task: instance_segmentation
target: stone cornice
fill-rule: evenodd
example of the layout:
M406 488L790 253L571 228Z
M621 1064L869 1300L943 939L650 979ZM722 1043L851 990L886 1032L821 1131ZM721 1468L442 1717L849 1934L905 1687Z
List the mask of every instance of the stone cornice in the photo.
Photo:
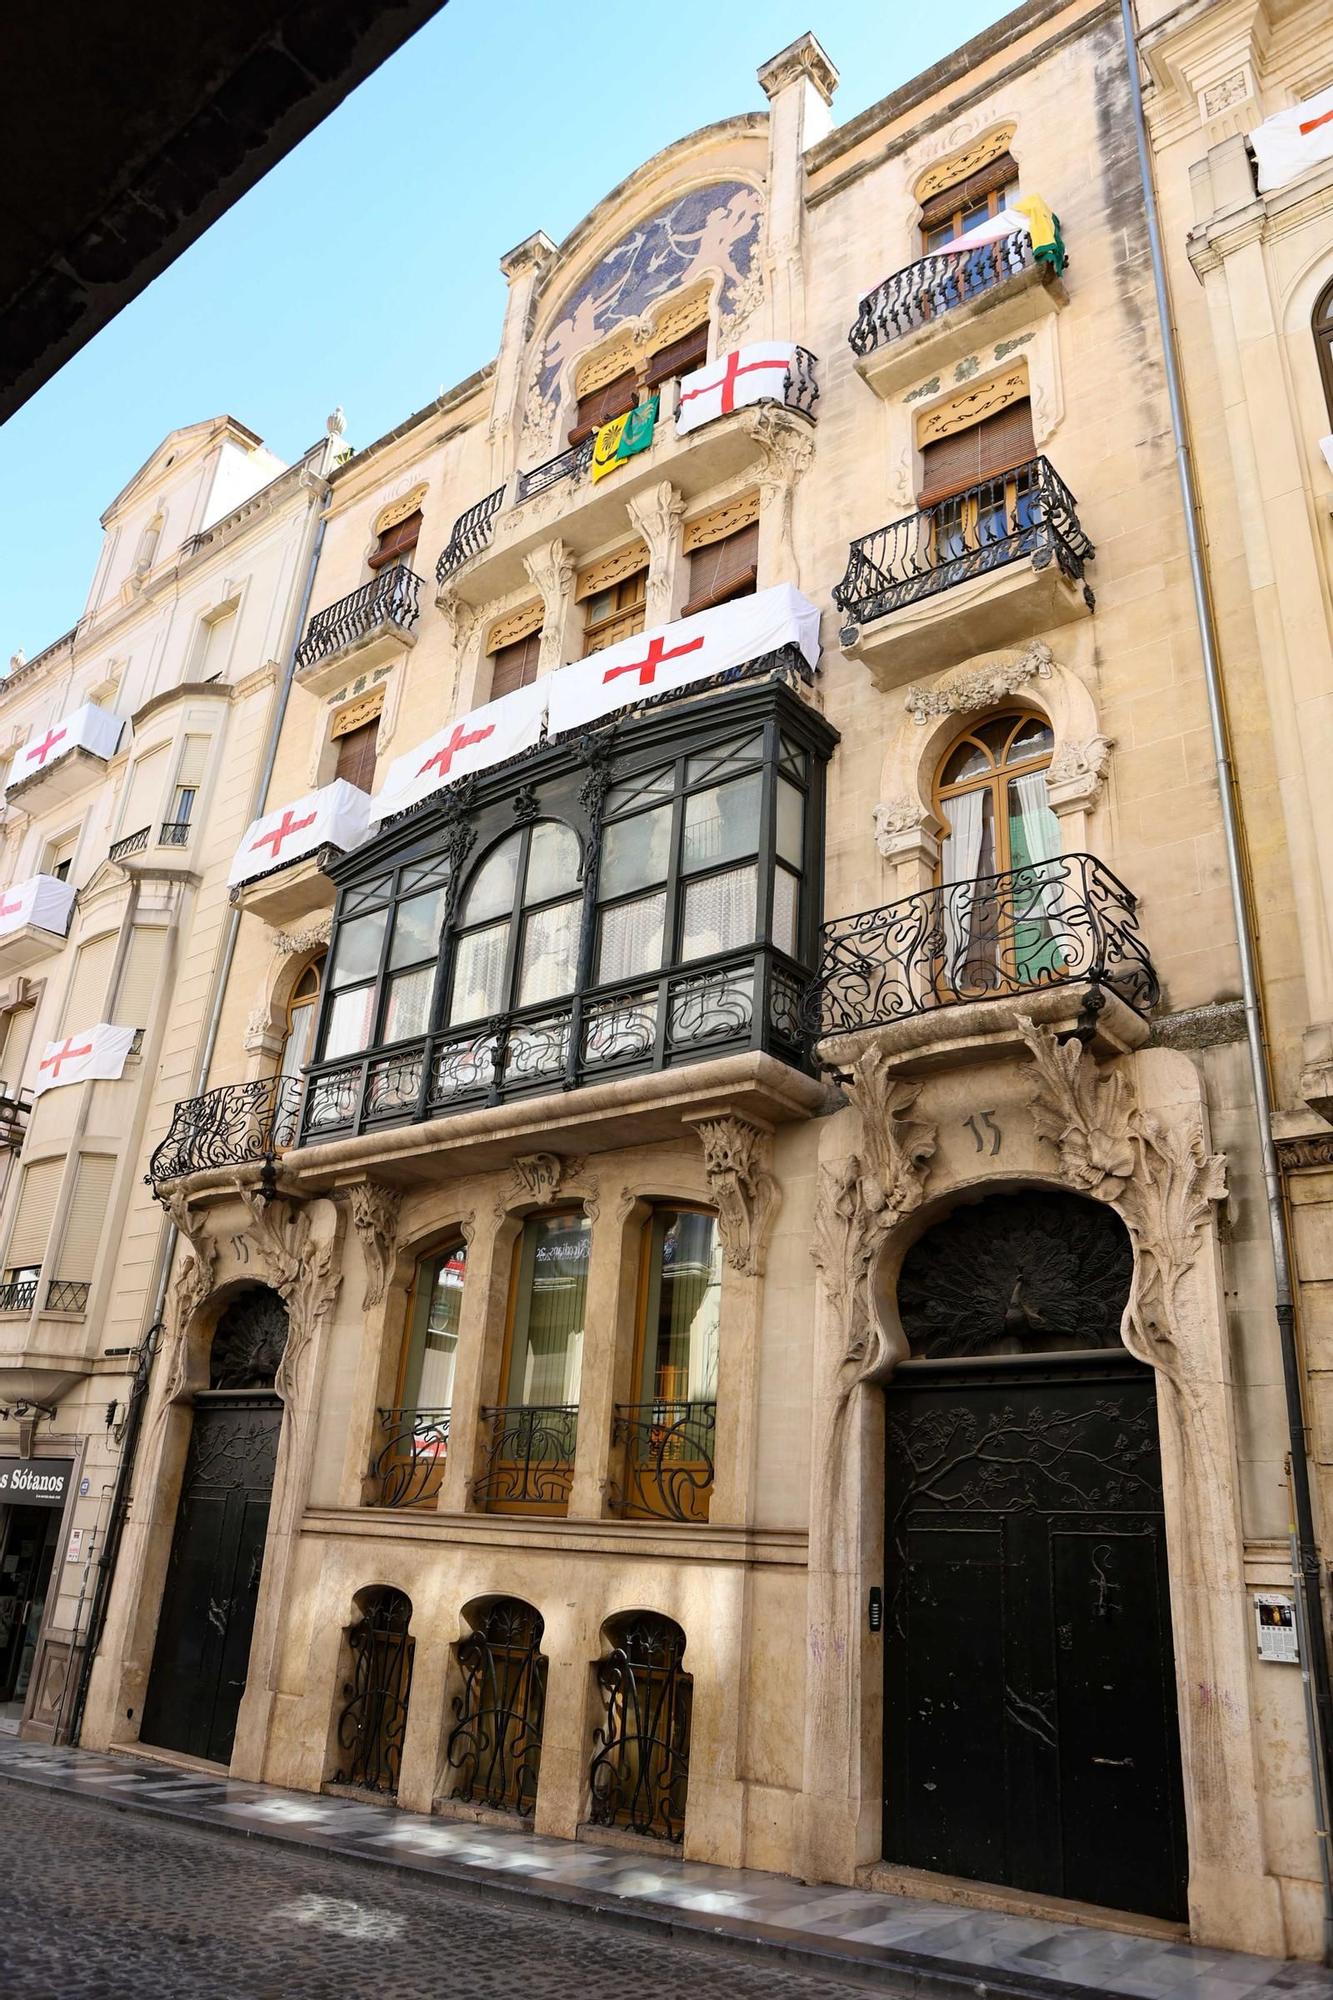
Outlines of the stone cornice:
M229 684L213 681L207 682L183 681L150 697L130 717L131 728L137 731L145 721L165 708L184 700L203 698L230 703L234 697L234 690Z

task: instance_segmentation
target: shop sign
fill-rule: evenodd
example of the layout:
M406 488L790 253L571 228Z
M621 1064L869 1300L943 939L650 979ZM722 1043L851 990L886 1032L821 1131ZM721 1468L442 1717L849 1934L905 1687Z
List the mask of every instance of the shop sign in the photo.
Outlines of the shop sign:
M0 1458L0 1504L8 1503L32 1506L63 1507L68 1493L73 1468L72 1462L43 1459Z

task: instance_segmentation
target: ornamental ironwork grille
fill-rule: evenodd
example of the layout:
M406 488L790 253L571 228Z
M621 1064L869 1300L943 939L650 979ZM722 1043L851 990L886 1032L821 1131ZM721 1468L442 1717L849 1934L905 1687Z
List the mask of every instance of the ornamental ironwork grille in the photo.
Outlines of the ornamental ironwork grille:
M1071 580L1081 583L1085 564L1096 552L1078 520L1075 498L1046 458L1040 456L851 542L846 571L831 593L846 621L844 633L1017 560L1028 560L1037 571L1054 563ZM1091 606L1093 594L1085 583L1084 595Z
M301 1078L281 1075L237 1085L226 1085L176 1105L169 1133L150 1158L149 1179L156 1185L206 1168L268 1160L289 1146L295 1137L301 1094Z
M382 1409L378 1410L379 1441L368 1471L372 1504L395 1508L431 1507L436 1503L444 1471L448 1445L451 1413L449 1408L431 1410L413 1409Z
M545 1624L537 1610L519 1599L493 1601L481 1614L472 1632L456 1648L464 1686L452 1705L457 1720L446 1742L446 1762L453 1775L450 1797L531 1818L535 1808L541 1753L548 1664L540 1649Z
M506 489L503 484L490 494L460 515L455 522L449 540L437 561L436 580L441 586L471 556L489 544L492 537L494 517L501 507Z
M480 1411L485 1467L473 1486L476 1505L489 1512L523 1512L561 1516L566 1513L573 1480L579 1406L526 1404L485 1408Z
M1050 265L1034 266L1030 236L1023 229L1002 239L977 246L964 255L927 255L889 277L862 299L847 341L859 357L934 323L951 310L1034 268L1044 274Z
M296 655L296 671L313 667L361 641L386 624L407 632L414 627L419 617L421 578L405 565L397 564L382 569L374 578L312 618Z
M595 1749L590 1768L591 1822L599 1826L615 1826L675 1843L683 1841L688 1780L693 1681L681 1666L686 1634L673 1621L652 1613L637 1613L607 1628L614 1649L596 1664L597 1682L605 1717L594 1733Z
M351 1676L343 1685L343 1703L336 1728L340 1758L332 1783L393 1796L397 1792L408 1713L414 1644L408 1632L412 1606L405 1594L388 1587L378 1587L361 1592L361 1616L346 1634L351 1656Z
M811 1036L835 1036L960 1003L1016 996L1042 987L1075 982L1109 990L1140 1014L1148 1014L1159 998L1159 982L1139 929L1137 898L1103 863L1089 854L1068 854L975 880L937 885L891 904L829 922L821 933L818 973L802 1002Z
M657 1401L648 1404L615 1406L612 1444L621 1448L620 1475L610 1495L615 1512L626 1518L650 1518L682 1522L707 1522L713 1482L716 1405L712 1402Z

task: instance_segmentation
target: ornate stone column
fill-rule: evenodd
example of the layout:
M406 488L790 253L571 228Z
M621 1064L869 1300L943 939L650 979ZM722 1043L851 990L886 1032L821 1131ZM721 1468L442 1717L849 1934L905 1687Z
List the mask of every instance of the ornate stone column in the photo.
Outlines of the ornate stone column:
M499 484L513 468L522 397L522 365L535 295L542 276L557 252L546 232L536 231L499 260L509 288L495 373L489 429L492 486Z
M452 584L447 584L437 593L436 604L443 616L449 637L449 653L452 670L452 685L441 705L443 712L466 713L486 700L490 688L483 689L484 662L481 652L481 626L477 608L461 598Z
M800 587L802 578L793 529L795 486L813 458L813 439L808 423L774 404L756 407L748 426L762 453L757 475L760 492L758 575L763 588L785 582Z

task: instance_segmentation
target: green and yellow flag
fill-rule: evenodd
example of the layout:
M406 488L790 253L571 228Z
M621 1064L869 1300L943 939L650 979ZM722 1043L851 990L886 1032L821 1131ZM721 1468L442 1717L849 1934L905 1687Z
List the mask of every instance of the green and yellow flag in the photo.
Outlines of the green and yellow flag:
M614 419L599 428L595 435L591 464L593 481L598 481L631 457L647 448L651 442L658 413L659 397L655 394L649 402Z
M1035 195L1018 200L1012 204L1013 209L1024 216L1028 223L1034 260L1050 263L1057 276L1062 272L1065 260L1065 252L1058 219L1045 201Z

